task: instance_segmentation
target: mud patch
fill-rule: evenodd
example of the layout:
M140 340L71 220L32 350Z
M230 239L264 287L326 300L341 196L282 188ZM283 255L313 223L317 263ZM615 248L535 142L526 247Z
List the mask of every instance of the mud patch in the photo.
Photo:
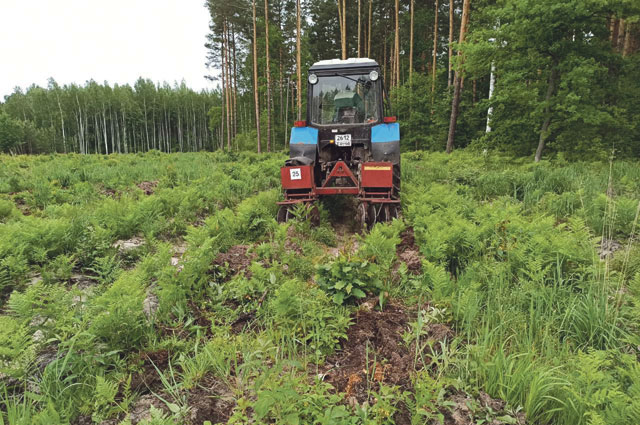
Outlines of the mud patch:
M21 196L14 196L13 200L14 200L16 206L24 216L28 216L32 215L32 212L30 208L26 203L25 199Z
M414 231L412 227L407 227L400 235L401 240L396 248L396 252L398 259L406 264L409 273L417 275L422 273L422 257L418 246L416 245L415 240Z
M209 374L204 377L194 388L189 391L187 402L189 406L188 420L187 424L200 425L209 420L212 424L223 423L227 422L236 403L232 393L224 383L213 376Z
M142 363L142 371L132 376L131 385L131 389L142 394L148 394L152 390L156 390L162 386L161 379L156 368L161 371L168 368L169 360L169 354L168 350L159 350L154 352L142 353L140 355L140 360Z
M410 322L415 320L418 311L406 307L394 301L390 301L382 311L376 310L377 298L370 298L361 304L359 309L353 316L353 323L347 331L347 339L341 342L341 350L328 358L322 370L322 376L339 392L345 393L346 401L352 406L365 403L374 404L375 400L369 398L370 391L378 391L382 383L388 386L397 386L402 391L413 392L412 375L414 371L424 369L430 362L430 353L424 352L417 356L415 343L407 345L402 336L411 329ZM421 342L436 352L441 350L440 341L451 339L455 334L446 324L432 323L426 326ZM398 410L394 416L395 424L411 424L411 416L407 407L403 404L396 406Z
M405 389L409 389L410 383L410 373L414 368L414 358L404 343L402 337L409 327L409 319L404 307L394 303L388 303L383 311L378 311L365 308L358 310L353 318L354 324L347 330L347 339L342 342L342 349L327 359L324 375L326 381L330 383L340 392L345 392L348 399L353 397L359 404L368 401L367 387L376 390L380 383L391 385L397 385Z
M153 194L158 184L158 181L144 181L142 182L137 184L136 186L144 192L147 196Z
M244 331L245 327L247 327L255 318L255 311L250 311L252 312L243 313L235 320L231 323L231 332L236 335Z
M245 277L250 278L251 276L250 272L247 270L250 266L255 257L255 254L248 254L249 245L235 245L225 252L219 254L213 261L213 272L219 274L222 281L228 281L234 276L240 273L244 273Z
M100 192L103 196L112 198L113 199L120 199L121 195L122 194L118 191L114 189L110 188L105 188L100 191Z

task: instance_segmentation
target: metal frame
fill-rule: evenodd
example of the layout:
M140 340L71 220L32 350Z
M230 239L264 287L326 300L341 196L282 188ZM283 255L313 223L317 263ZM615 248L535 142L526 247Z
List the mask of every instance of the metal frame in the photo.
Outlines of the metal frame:
M335 195L356 195L358 200L365 204L399 204L400 200L393 197L393 186L386 188L371 188L362 186L356 177L351 171L344 161L337 161L333 168L325 180L322 186L318 187L314 183L306 192L304 189L284 190L284 201L277 202L278 205L289 205L301 203L308 203L317 201L320 196ZM352 186L334 187L330 186L335 178L345 178L351 181ZM311 168L311 180L315 182L314 170ZM295 167L282 167L285 168L297 168ZM388 163L391 168L392 163Z

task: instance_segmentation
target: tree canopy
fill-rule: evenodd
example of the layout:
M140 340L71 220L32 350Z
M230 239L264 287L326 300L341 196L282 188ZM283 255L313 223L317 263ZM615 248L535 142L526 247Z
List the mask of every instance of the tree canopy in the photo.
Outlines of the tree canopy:
M640 149L640 4L632 0L469 0L468 29L464 43L459 40L464 0L356 0L300 0L301 30L297 30L297 0L235 1L208 0L203 11L211 16L206 59L216 91L197 93L180 84L168 85L141 79L132 87L88 82L83 86L59 86L53 79L46 88L34 86L13 92L0 107L3 111L0 150L16 152L57 152L108 153L158 149L166 151L241 149L286 150L289 130L299 113L296 57L299 52L302 75L315 60L366 55L380 62L395 114L402 126L402 149L444 150L451 123L454 71L460 76L459 114L455 122L455 148L496 149L525 157L562 153L570 157L607 157L614 148L619 155L638 156ZM299 92L303 111L306 87L303 80ZM489 94L492 79L495 89Z

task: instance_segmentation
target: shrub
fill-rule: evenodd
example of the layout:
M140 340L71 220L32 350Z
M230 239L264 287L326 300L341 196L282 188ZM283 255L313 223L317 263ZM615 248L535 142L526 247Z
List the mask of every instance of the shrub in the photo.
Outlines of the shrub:
M317 270L316 281L320 288L326 291L332 298L334 303L339 304L347 303L357 299L366 297L368 293L374 295L378 295L382 288L382 283L379 277L379 268L374 264L366 260L362 260L341 255L338 259L330 263L318 266Z
M8 200L0 199L0 223L4 222L15 216L17 216L19 213L13 202Z

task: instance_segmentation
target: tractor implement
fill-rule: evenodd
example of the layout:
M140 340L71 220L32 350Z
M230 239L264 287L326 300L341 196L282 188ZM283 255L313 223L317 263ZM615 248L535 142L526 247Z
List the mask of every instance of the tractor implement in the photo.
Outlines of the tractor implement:
M363 229L370 227L377 222L389 221L400 216L400 138L399 125L394 118L384 113L388 108L379 65L371 59L325 60L314 64L308 72L307 121L297 121L291 132L290 143L290 157L281 169L281 181L285 199L279 203L278 221L283 222L291 219L295 206L302 204L306 206L313 222L318 220L318 212L315 203L321 196L340 195L353 195L359 200L355 216Z

